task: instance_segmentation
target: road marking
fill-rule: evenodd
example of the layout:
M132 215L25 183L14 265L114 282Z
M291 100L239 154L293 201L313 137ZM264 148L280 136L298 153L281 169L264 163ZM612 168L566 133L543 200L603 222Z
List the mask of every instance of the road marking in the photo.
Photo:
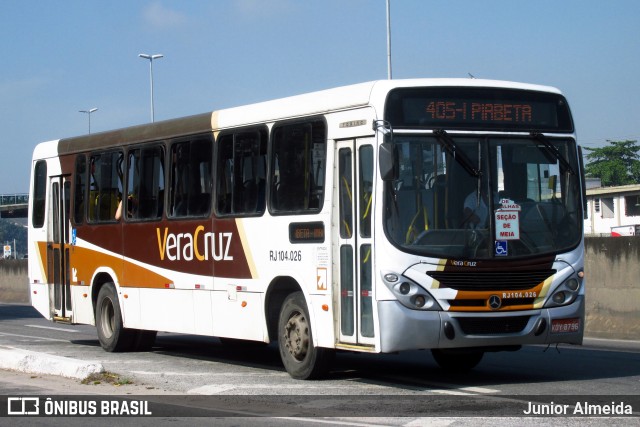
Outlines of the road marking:
M29 338L39 340L51 341L55 341L69 343L69 340L58 339L45 337L32 336L19 334L15 334L0 332L0 336L11 336L23 338Z
M498 393L501 391L499 390L494 389L479 387L462 387L458 389L477 393Z
M480 387L457 387L452 384L448 389L429 390L434 393L454 395L473 395L495 393L501 392L498 390Z
M191 389L187 391L187 394L196 394L207 395L222 394L228 391L236 388L238 386L231 384L221 384L219 385L207 385L200 387Z
M464 395L466 396L475 395L474 393L464 392L456 390L430 390L430 392L438 394L455 395Z
M336 425L353 426L369 427L373 424L369 423L362 423L350 421L336 420L337 419L327 420L319 419L315 418L293 417L274 417L274 419L278 419L294 421L297 423L303 420L309 423L316 423Z
M237 390L239 394L243 394L242 390L271 389L273 386L269 384L246 384L224 383L218 384L207 384L188 390L186 394L195 394L210 395L224 393L230 390ZM453 387L445 389L433 389L423 390L424 396L431 393L436 394L460 396L476 396L491 393L499 393L499 390L477 387L470 387L458 388ZM168 373L163 373L162 376L199 376L203 374L190 372L184 373L170 372ZM315 387L306 384L301 385L289 385L287 389L299 389L309 391ZM326 390L329 388L343 389L341 385L335 385L335 386L323 384L319 389ZM135 371L131 372L140 375L157 375L157 372ZM238 373L229 373L228 375L238 376ZM252 375L242 375L246 377Z
M160 375L163 376L201 376L204 374L201 372L162 372ZM142 371L132 370L131 372L138 375L159 375L157 371ZM236 376L239 374L235 373L230 375ZM208 376L212 374L207 373Z
M44 329L61 331L66 332L78 333L82 331L72 329L68 329L55 327L44 326L36 325L24 325L27 327L37 328Z
M472 395L483 394L500 393L500 390L482 387L469 386L465 386L461 384L457 384L434 381L426 380L426 381L417 380L407 382L417 389L422 389L429 392L436 393L458 395ZM400 375L392 375L384 378L388 381L389 380L401 383L406 383L408 379Z

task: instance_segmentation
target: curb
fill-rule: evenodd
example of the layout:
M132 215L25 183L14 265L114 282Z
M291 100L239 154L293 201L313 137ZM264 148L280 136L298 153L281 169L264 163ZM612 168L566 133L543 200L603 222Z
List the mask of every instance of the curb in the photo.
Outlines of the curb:
M619 350L640 351L640 340L628 340L614 339L591 337L584 337L583 342L583 347L597 348L602 349L615 350Z
M102 364L97 362L87 362L76 359L19 349L12 347L0 346L0 369L5 369L18 371L28 373L32 373L48 375L55 375L77 379L86 379L90 374L104 372L104 368Z

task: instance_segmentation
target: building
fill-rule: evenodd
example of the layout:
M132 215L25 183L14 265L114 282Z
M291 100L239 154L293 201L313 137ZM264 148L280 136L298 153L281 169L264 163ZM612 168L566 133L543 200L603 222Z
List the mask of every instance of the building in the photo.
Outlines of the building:
M606 236L633 235L640 235L640 184L612 187L598 187L590 188L587 184L587 217L584 221L585 235Z

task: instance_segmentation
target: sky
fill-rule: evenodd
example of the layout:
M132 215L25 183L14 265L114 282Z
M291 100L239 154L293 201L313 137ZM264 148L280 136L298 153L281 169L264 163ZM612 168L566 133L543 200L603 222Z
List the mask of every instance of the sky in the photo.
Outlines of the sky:
M386 0L0 0L0 172L0 195L28 192L31 156L36 143L88 133L90 116L92 133L150 122L149 61L138 57L140 53L165 55L153 62L155 121L162 120L387 77ZM640 0L483 0L391 0L391 51L393 78L440 77L485 78L551 85L560 89L569 100L581 146L595 148L605 145L608 140L640 140ZM78 111L99 108L90 115Z

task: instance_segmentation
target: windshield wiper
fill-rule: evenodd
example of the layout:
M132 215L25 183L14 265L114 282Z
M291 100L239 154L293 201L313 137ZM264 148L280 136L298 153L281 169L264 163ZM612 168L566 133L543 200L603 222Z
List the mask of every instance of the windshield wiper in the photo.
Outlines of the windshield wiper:
M437 140L445 151L452 157L471 175L478 178L482 175L481 171L475 167L463 151L458 146L453 139L444 129L434 130L433 133Z
M531 136L537 141L541 143L547 149L542 151L545 153L549 153L558 161L564 169L569 171L572 175L576 175L576 174L569 162L565 158L555 145L552 144L546 136L541 133L537 132L531 132Z

